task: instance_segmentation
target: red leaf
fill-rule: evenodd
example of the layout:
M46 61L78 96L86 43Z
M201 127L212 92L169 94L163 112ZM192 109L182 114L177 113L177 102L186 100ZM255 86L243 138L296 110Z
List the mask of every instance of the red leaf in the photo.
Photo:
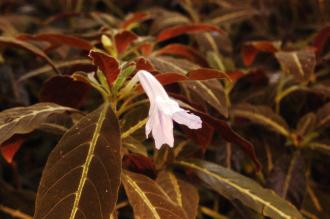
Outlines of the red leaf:
M123 31L121 32L116 34L115 37L115 42L118 53L120 54L126 50L127 48L132 42L138 38L138 36L134 33L130 31Z
M229 72L228 73L228 74L231 80L234 82L238 80L245 75L242 71L238 70L235 71Z
M151 178L155 178L156 176L156 168L154 162L151 158L143 156L144 155L134 154L127 154L129 155L125 155L123 159L123 167L127 169L135 172L144 174L150 176Z
M95 65L105 74L108 84L111 86L116 79L120 72L119 64L117 60L114 58L110 56L105 53L92 50L91 50L89 54L89 57L91 57L93 61L94 65Z
M150 43L145 43L141 45L137 48L141 51L141 52L143 56L149 56L152 52L154 48L154 45Z
M330 36L330 26L326 26L318 32L318 33L315 37L312 44L315 48L316 46L316 53L319 54L321 53L325 44L328 40Z
M27 41L27 40L44 41L48 42L54 45L62 45L64 44L72 47L85 50L89 50L88 51L93 48L93 45L88 41L84 39L74 36L61 34L55 33L42 33L44 34L30 35L25 34L17 37L19 39Z
M159 42L178 36L184 34L192 33L209 31L213 31L221 33L225 33L221 29L214 25L201 23L197 23L195 24L188 24L171 27L164 29L157 37L157 42Z
M3 143L0 147L0 151L5 160L10 164L11 164L16 153L20 148L24 141L23 135L15 135Z
M138 23L145 20L149 18L149 14L144 12L137 12L132 14L131 14L121 23L120 27L123 29L129 29L129 27L135 23Z
M136 64L136 68L137 72L139 70L145 70L150 72L155 71L155 69L153 65L152 66L151 62L146 59L142 57L139 57L139 59L138 57L136 61L135 59Z
M247 66L251 65L255 59L256 55L260 52L263 52L274 53L278 51L280 46L278 42L266 41L256 41L254 42L249 42L244 45L241 52L243 59L244 64Z
M20 47L26 50L31 52L47 61L50 66L54 69L54 71L60 74L60 72L52 61L42 50L35 46L31 44L15 38L9 37L0 36L0 44L2 43L16 46Z
M199 69L193 70L188 73L188 76L190 80L200 80L217 79L222 79L227 78L225 79L231 80L229 76L227 74L214 69L204 68Z
M185 126L180 126L183 131L191 138L194 143L200 146L203 154L206 152L207 147L211 142L213 138L214 130L214 128L206 122L203 122L203 125L201 129L190 129Z
M261 167L259 160L258 160L252 143L245 139L233 130L230 126L224 119L224 118L219 119L212 116L195 108L197 110L190 109L188 110L195 114L201 117L202 121L207 123L214 128L214 129L222 138L231 143L239 146L242 147L246 154L248 154L254 163L256 167L256 170L259 171ZM191 105L187 99L187 98L181 95L170 93L170 97L171 96L184 102L190 105Z
M44 83L40 94L40 98L39 98L41 102L53 102L65 106L78 108L82 102L89 90L89 86L83 82L75 80L68 76L56 76L51 78Z
M174 83L181 81L188 80L188 78L184 75L176 73L161 73L163 74L158 74L155 76L159 82L163 85L166 85Z
M159 49L156 53L156 54L161 55L175 55L180 56L197 63L202 66L208 66L208 64L206 60L194 49L191 47L185 45L177 44L171 44Z

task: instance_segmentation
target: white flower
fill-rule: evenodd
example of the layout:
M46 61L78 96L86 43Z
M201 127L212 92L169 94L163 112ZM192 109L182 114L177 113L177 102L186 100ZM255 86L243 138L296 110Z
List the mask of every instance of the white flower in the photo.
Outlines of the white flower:
M187 110L180 108L178 103L174 100L169 97L165 90L156 78L150 73L143 70L139 70L136 74L140 82L150 101L149 117L146 126L145 130L147 139L151 131L153 137L155 141L156 148L160 149L163 144L167 144L172 148L174 144L173 127L173 120L176 122L187 126L191 129L198 129L202 127L202 120L197 116L193 114L189 114Z

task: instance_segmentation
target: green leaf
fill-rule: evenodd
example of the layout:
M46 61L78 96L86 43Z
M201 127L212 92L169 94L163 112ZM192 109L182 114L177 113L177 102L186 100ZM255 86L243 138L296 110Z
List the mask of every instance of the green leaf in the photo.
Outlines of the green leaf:
M61 106L53 103L40 103L31 106L25 107L17 107L8 109L0 112L0 145L11 137L15 134L24 134L29 133L41 127L43 124L47 122L48 117L55 114L59 114L63 113L67 111L76 111L78 110L68 107Z
M120 148L121 146L119 125L117 119L109 104L104 104L98 109L89 114L83 118L64 135L51 153L45 167L38 191L34 219L39 219L43 218L52 219L74 219L83 217L87 218L100 219L109 218L114 208L117 199L119 186L120 186L121 162Z
M220 194L231 200L239 200L243 204L253 209L262 215L277 219L277 218L296 219L303 218L297 209L291 204L274 193L273 191L262 188L259 184L252 180L231 170L210 162L200 160L190 161L191 162L183 161L178 161L177 164L187 168L196 173L199 178L211 188Z
M260 106L262 105L257 106L246 103L242 104L240 104L235 106L231 112L234 117L238 117L245 118L251 120L251 121L265 126L287 137L290 135L290 132L287 124L283 118L274 112L273 111L270 107L266 106Z
M127 171L122 172L122 181L127 195L130 203L133 208L135 218L158 219L165 219L169 218L174 219L189 219L186 218L182 208L174 202L160 186L157 182L143 175Z
M185 181L180 179L170 171L163 171L158 174L158 176L156 180L158 183L173 201L182 208L183 208L185 214L187 218L192 218L190 219L196 218L197 214L198 205L199 201L199 197L197 189L192 185L189 183Z

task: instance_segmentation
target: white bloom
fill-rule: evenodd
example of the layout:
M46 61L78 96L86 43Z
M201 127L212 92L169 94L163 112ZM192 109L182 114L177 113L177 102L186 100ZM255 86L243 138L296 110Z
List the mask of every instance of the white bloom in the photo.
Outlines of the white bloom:
M160 149L163 144L167 144L172 148L174 143L173 128L173 120L176 122L187 126L191 129L198 129L202 127L202 123L201 119L197 116L193 114L189 114L187 110L180 108L178 103L174 100L169 97L165 90L156 78L150 73L143 70L137 71L137 76L140 82L150 101L149 117L146 126L145 130L147 139L151 131L155 142L156 148Z

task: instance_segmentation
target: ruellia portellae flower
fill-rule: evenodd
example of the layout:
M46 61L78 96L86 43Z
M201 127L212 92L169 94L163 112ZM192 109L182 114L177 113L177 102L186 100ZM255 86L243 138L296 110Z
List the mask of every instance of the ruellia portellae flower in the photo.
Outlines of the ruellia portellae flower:
M180 108L179 104L174 100L170 98L163 87L157 79L149 72L144 70L139 70L136 75L141 85L148 97L150 102L149 116L145 127L145 131L147 139L151 131L154 139L156 148L160 149L163 144L166 144L173 148L174 143L173 126L173 121L186 126L192 129L198 129L202 127L202 120L197 116L184 109Z

